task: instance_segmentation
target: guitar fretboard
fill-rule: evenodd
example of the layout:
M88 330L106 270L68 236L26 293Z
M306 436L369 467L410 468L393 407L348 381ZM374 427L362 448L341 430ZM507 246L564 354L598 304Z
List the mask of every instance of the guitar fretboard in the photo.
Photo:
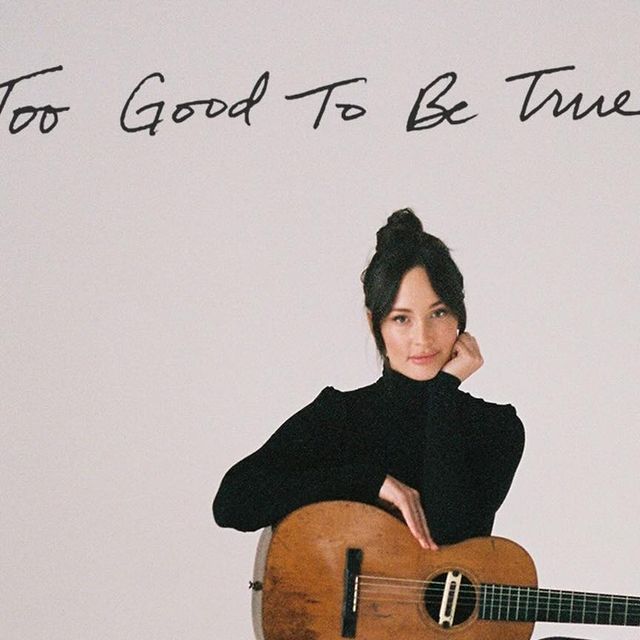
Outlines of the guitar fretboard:
M640 626L640 598L636 597L571 591L543 589L508 585L482 584L480 589L479 618L487 620L494 620L532 622L539 621L612 625Z

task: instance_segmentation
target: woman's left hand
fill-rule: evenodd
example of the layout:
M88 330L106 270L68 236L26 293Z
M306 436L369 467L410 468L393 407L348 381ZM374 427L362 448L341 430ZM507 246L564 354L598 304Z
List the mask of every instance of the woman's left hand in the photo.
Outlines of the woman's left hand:
M480 352L476 339L468 333L465 332L459 335L453 346L450 360L442 367L442 371L455 376L463 381L469 377L483 365L484 361Z

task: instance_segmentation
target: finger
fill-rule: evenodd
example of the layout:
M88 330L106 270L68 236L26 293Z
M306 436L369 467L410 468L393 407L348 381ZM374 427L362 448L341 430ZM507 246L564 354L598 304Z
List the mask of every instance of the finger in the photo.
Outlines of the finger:
M417 508L417 513L420 523L422 529L424 533L425 540L427 541L428 546L431 550L435 550L439 549L432 537L429 529L424 511L420 503Z
M463 345L469 347L477 346L477 342L475 338L469 334L467 333L463 333L465 334L461 334L458 338L458 341Z
M457 346L460 352L473 357L481 357L480 350L477 341L471 336L467 336L461 340L459 338L454 348Z
M429 543L425 535L420 526L419 520L414 511L408 503L402 510L401 510L405 521L411 533L421 546L426 549L430 548Z
M462 342L471 349L475 351L479 352L479 348L478 343L475 337L469 334L465 334L465 340Z
M470 355L471 352L469 346L462 341L458 340L454 345L452 349L452 357L458 357L462 355Z
M414 508L414 510L420 531L423 538L427 544L427 548L433 550L437 550L437 545L431 535L421 503L418 498L417 503Z
M424 549L437 550L437 546L435 542L432 538L426 522L426 518L418 497L413 500L410 500L407 505L405 513L403 513L406 522L412 534Z

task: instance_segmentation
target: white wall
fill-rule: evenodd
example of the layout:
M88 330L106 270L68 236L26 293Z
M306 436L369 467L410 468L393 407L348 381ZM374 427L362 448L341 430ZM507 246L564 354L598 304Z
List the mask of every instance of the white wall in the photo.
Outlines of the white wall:
M591 100L604 93L607 107L624 88L632 92L626 108L640 109L637 39L640 9L636 3L440 2L134 3L26 2L2 9L2 82L60 64L63 70L18 83L0 115L2 325L1 596L2 637L56 640L99 638L200 639L252 638L247 587L257 535L217 529L210 515L210 501L226 468L262 443L277 426L328 384L345 389L368 384L380 373L363 314L359 275L374 247L376 230L394 208L412 205L430 230L451 245L467 281L470 329L479 339L487 364L464 387L479 396L515 404L528 429L525 456L494 532L520 541L536 558L541 586L639 594L640 584L634 568L640 505L637 474L638 284L640 117L552 117L549 106L523 124L517 118L528 82L504 82L511 75L568 64L577 68L541 80L540 95L558 86L567 100L580 90ZM165 83L149 81L135 105L217 97L232 103L246 97L262 72L270 71L267 92L251 113L251 126L225 115L209 120L200 115L174 125L168 106L154 136L121 130L120 111L133 88L152 71L164 73ZM404 124L421 87L449 70L459 75L444 104L467 100L469 123L407 133ZM284 96L361 75L364 81L335 91L333 102L355 102L367 108L365 117L345 123L330 105L318 130L311 128L321 97L287 101ZM48 104L71 107L47 136L32 126L13 136L8 130L13 108ZM636 638L634 630L540 625L533 637L561 634L607 639Z

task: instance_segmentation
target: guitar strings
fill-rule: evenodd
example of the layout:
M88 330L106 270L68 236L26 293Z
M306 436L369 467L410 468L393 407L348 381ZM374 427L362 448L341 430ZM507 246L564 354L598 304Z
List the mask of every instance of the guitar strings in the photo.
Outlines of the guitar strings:
M585 600L593 599L597 601L614 600L618 599L625 602L640 604L640 597L611 594L600 594L596 593L565 590L554 590L528 586L483 584L479 585L467 584L462 584L459 590L477 593L478 589L491 589L493 598L516 597L519 590L521 598L543 597L556 597L560 599L569 597L573 594L574 599ZM386 587L393 588L411 588L422 591L429 586L444 589L444 581L428 581L416 579L400 578L360 574L357 579L360 586L366 586L375 587L382 584ZM523 594L526 589L527 593Z
M480 595L474 584L460 585L458 602L462 604L475 605L479 601L485 610L489 608L490 614L513 611L519 610L524 614L530 610L546 611L548 615L564 613L587 617L589 615L600 617L638 616L640 612L633 610L640 602L640 598L632 596L613 595L553 590L540 590L536 587L527 587L504 585L481 585L480 589L485 589L485 594ZM420 580L361 575L358 582L359 600L368 601L419 603L439 603L444 592L444 581L428 583ZM420 593L425 593L424 597L415 599ZM571 602L562 602L568 598L571 598ZM492 594L486 593L490 587ZM483 601L483 597L489 601Z
M574 609L587 607L595 604L597 609L606 607L627 606L632 608L640 604L637 599L631 597L619 596L603 599L602 597L592 598L574 595L573 602L565 602L570 598L571 592L567 592L556 598L548 598L543 594L531 593L518 595L517 593L502 594L490 593L479 594L473 586L462 585L458 593L463 597L468 596L467 601L472 601L485 599L489 601L488 606L495 607L514 607L522 604L529 606L532 602L536 602L539 608L565 608L572 604ZM358 587L361 594L391 594L406 593L413 594L426 593L430 596L437 597L444 592L444 585L440 584L436 587L403 586L394 584L388 585L381 583L374 583L360 582Z
M573 611L569 609L559 609L553 608L548 610L545 620L549 621L582 623L587 624L640 626L640 614L632 612L619 612L611 613L592 609L588 609L584 611ZM376 597L372 598L362 597L359 601L396 604L433 604L438 605L440 601L436 599L431 601L422 599L400 598L382 598ZM535 615L530 619L528 608L520 606L520 615L507 616L498 616L480 617L480 619L498 621L531 622L542 621ZM473 601L470 605L476 605ZM565 614L565 620L561 619ZM496 614L492 610L491 614Z
M518 599L513 598L506 602L502 599L490 598L485 602L482 597L474 593L460 592L457 602L466 603L472 603L479 602L491 610L527 609L534 608L539 610L562 611L576 611L597 612L601 615L608 615L608 609L628 606L631 610L637 603L622 601L610 603L604 602L587 601L583 604L574 601L573 607L568 603L563 603L559 601L544 601L534 598L522 597ZM420 590L401 590L367 589L359 588L358 596L386 596L415 597L425 593L419 601L436 602L441 600L442 593ZM630 610L628 613L638 615L640 611ZM616 615L623 612L617 611Z
M517 598L519 592L521 598L530 598L535 597L552 599L556 596L559 600L573 596L574 599L586 601L592 599L599 601L616 600L632 603L640 603L640 597L609 594L602 594L564 590L551 590L525 586L481 584L481 585L464 584L460 586L460 591L470 591L475 593L480 589L491 590L491 596L495 598ZM395 578L388 578L377 576L360 575L358 581L360 586L368 586L372 588L383 586L387 588L412 589L419 591L423 591L429 586L431 590L444 589L444 581L430 581Z
M626 624L630 621L640 623L640 612L628 611L605 611L592 607L575 609L551 606L547 607L541 607L546 613L545 618L555 618L560 623L563 615L567 616L567 621L606 624L619 624L619 620L622 616ZM517 608L512 603L511 607L494 605L489 606L489 616L482 619L501 619L517 621L534 621L538 616L534 614L534 620L529 620L529 613L537 613L536 607L529 607L527 603L520 602ZM408 604L439 605L442 599L435 597L420 598L395 596L391 594L382 594L387 596L381 598L379 593L369 597L364 594L358 597L359 602L393 603ZM476 599L470 599L458 598L458 604L467 605L474 608L476 604ZM509 616L509 610L515 615ZM593 618L593 622L589 618Z
M508 605L504 603L485 604L477 598L459 597L457 603L463 605L475 606L477 602L484 610L488 610L490 614L499 617L502 612L507 618L510 611L517 618L516 612L526 616L527 612L544 611L549 615L556 614L574 614L575 616L590 615L603 618L609 616L617 618L621 616L639 617L640 611L622 611L618 606L618 610L611 611L609 606L605 609L601 606L572 607L564 606L560 603L551 603L548 607L542 603L537 607L533 605L534 600L521 600L517 603L512 602ZM358 601L395 602L414 603L437 604L441 602L441 598L434 594L429 594L425 597L418 597L420 594L411 594L405 595L391 592L377 591L365 591L358 594Z

